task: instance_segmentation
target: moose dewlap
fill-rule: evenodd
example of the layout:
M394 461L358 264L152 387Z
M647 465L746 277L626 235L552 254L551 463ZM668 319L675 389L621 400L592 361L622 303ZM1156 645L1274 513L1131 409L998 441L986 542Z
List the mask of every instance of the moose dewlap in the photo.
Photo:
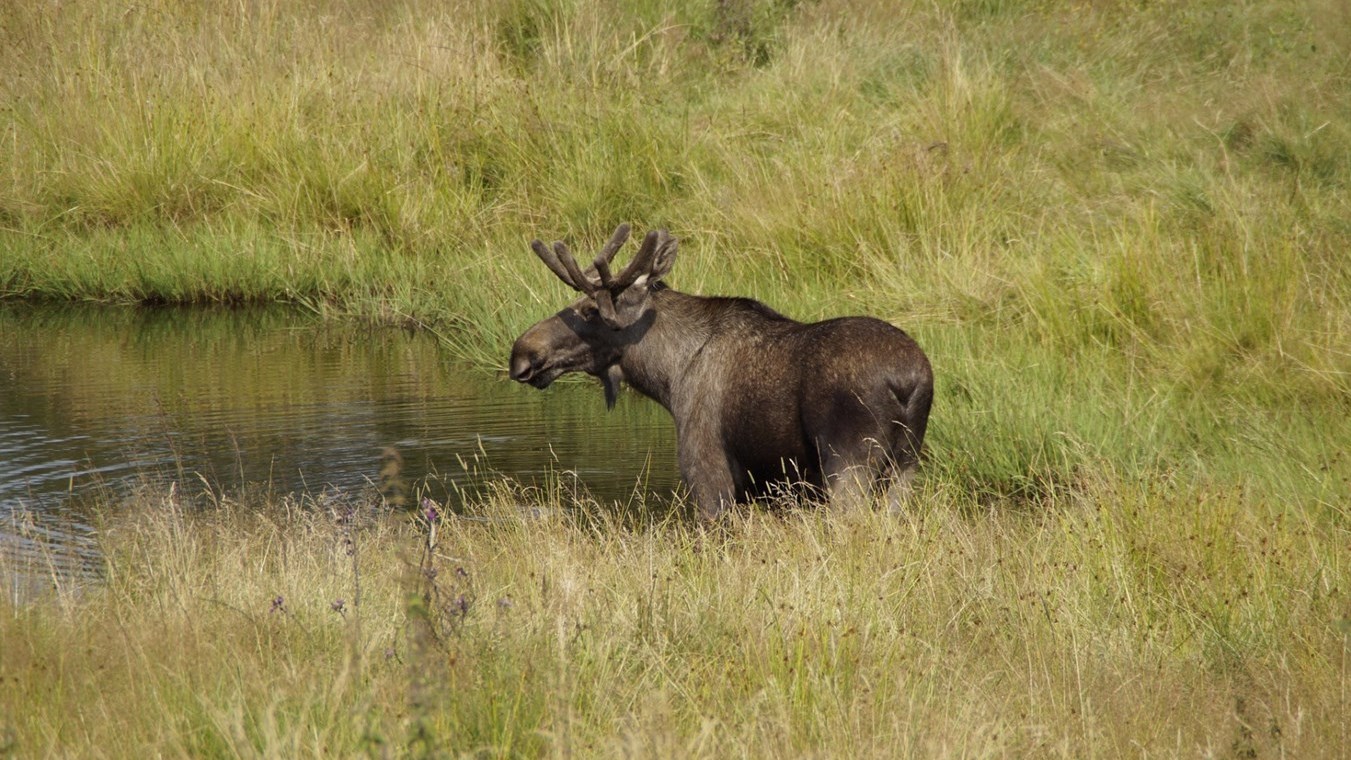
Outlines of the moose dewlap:
M629 225L620 225L588 269L582 270L565 244L534 241L531 248L556 276L583 295L574 302L528 329L513 345L509 368L512 379L544 389L564 373L583 372L599 377L612 407L621 381L664 406L674 417L680 472L703 516L714 519L733 503L750 499L776 484L801 483L827 495L832 502L855 502L889 479L907 480L917 467L934 389L930 362L915 341L902 330L872 317L844 317L808 324L793 320L752 299L689 295L668 288L663 281L674 263L678 241L664 231L649 231L634 259L616 276L609 265L629 236Z

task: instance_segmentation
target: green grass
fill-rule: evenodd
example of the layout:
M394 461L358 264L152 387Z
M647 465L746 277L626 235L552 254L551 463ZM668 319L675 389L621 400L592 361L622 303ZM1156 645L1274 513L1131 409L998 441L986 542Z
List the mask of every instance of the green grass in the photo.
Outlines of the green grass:
M596 597L564 615L530 607L531 626L464 626L469 670L442 669L421 696L437 708L396 707L416 678L371 654L414 626L397 579L414 537L387 533L386 610L322 645L255 607L287 573L241 581L228 635L262 641L295 672L279 677L207 663L168 669L140 688L137 659L121 661L115 689L138 691L140 742L169 752L286 754L316 720L336 747L377 735L404 751L417 725L461 751L672 754L1227 754L1325 752L1346 702L1345 568L1351 472L1351 17L1341 2L1062 3L988 0L899 6L874 0L667 2L251 2L204 10L178 3L84 1L6 6L0 31L0 296L116 303L290 302L332 318L421 325L485 370L503 366L512 338L569 296L527 250L530 238L567 238L586 251L622 221L669 228L683 242L672 285L691 292L752 295L799 319L871 312L912 331L934 361L938 384L921 505L906 521L867 517L863 535L829 516L743 517L725 544L699 542L682 525L463 527L478 577L520 596L519 578L596 565ZM111 586L57 605L8 611L4 642L41 648L113 628L82 605L117 607L141 623L165 602ZM685 583L663 597L666 618L624 623L642 607L630 570L638 549ZM879 580L846 565L894 546L919 597L872 603ZM852 651L822 623L856 613L880 638ZM775 583L798 589L801 627L774 618ZM338 691L318 703L361 724L308 716L309 676ZM153 664L164 654L132 627L115 629ZM88 719L43 729L108 733L118 723ZM74 670L113 665L96 653L72 661ZM341 622L319 605L309 631ZM254 534L219 552L260 550ZM183 708L169 724L154 716L164 703ZM27 722L23 741L56 742ZM206 577L183 563L184 584Z

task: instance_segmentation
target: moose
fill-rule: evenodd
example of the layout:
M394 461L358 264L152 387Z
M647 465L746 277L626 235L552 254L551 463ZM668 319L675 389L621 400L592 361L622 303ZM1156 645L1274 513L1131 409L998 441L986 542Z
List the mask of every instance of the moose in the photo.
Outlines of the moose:
M665 407L675 420L679 470L703 519L714 520L731 505L765 495L776 487L801 485L835 503L855 504L894 478L906 484L917 468L933 395L933 373L926 355L909 335L884 321L860 315L809 323L797 322L750 298L694 296L669 288L663 280L674 264L678 241L663 229L648 232L633 260L616 276L610 263L629 237L630 227L622 223L584 272L565 243L533 241L532 250L557 277L582 296L560 311L528 328L511 347L510 378L542 390L563 374L581 371L601 379L608 407L612 409L622 382Z

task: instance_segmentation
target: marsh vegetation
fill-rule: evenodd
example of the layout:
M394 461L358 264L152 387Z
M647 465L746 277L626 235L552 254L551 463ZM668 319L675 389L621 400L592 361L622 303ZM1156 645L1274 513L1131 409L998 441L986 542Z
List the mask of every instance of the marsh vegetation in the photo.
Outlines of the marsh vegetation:
M1351 22L1345 3L974 0L905 5L869 0L323 2L196 4L71 2L5 5L0 21L0 296L123 304L288 302L326 317L417 326L484 370L502 370L512 338L567 300L563 288L528 252L530 238L563 238L592 251L619 222L669 229L681 239L681 291L752 296L799 320L866 312L904 327L932 359L937 385L918 497L904 516L839 516L794 506L742 509L711 535L663 512L621 518L578 491L501 484L469 510L484 520L408 521L362 501L335 513L304 493L267 499L153 489L100 510L104 583L55 589L42 603L0 602L0 747L15 754L311 755L982 756L1337 756L1351 711L1351 514Z

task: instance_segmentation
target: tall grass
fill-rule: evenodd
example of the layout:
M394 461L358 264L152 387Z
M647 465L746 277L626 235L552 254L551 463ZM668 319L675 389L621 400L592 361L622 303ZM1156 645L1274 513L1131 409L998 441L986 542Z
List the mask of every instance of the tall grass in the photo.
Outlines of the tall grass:
M181 492L146 493L108 513L99 535L106 558L103 582L38 604L0 607L0 707L10 751L22 756L442 756L782 756L863 757L1200 755L1338 757L1346 743L1348 633L1346 532L1328 532L1307 512L1251 503L1241 493L1178 481L1128 486L1108 472L1038 514L981 509L953 488L927 489L907 515L742 511L716 533L664 518L621 518L564 490L496 492L461 518L425 523L378 516L354 500L187 500Z

